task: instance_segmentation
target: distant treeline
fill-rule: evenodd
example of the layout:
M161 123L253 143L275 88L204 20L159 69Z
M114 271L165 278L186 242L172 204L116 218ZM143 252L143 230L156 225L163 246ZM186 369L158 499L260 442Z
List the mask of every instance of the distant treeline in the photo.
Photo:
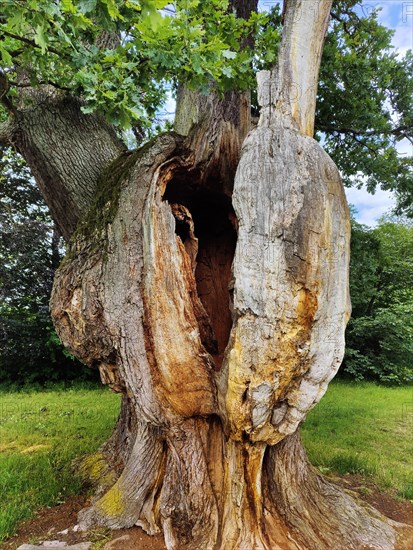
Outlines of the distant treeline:
M17 385L54 383L60 381L85 380L98 380L98 373L89 369L82 365L65 351L54 331L49 312L49 300L55 270L61 261L64 252L63 243L58 231L51 219L46 206L29 171L21 158L10 150L0 150L0 382Z

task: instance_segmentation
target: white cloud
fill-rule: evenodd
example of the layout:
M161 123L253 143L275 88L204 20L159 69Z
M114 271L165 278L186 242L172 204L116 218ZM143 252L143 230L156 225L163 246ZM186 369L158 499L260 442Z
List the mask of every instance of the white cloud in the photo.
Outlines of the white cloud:
M400 56L404 56L407 50L413 48L413 1L399 0L382 0L370 5L380 9L378 19L381 24L395 31L392 41L393 46L397 49ZM369 6L368 1L362 3L367 7Z
M413 156L413 144L406 138L404 138L404 139L397 143L396 147L397 151L400 156Z
M176 100L173 96L171 91L169 90L167 93L166 101L159 113L158 112L158 117L162 119L167 120L173 121L174 119L176 107Z
M365 187L360 189L354 188L345 188L348 203L354 205L357 210L356 218L358 222L370 226L376 226L379 218L390 210L395 206L395 199L393 193L389 191L377 190L374 195L370 194Z
M411 18L405 22L400 18L395 30L395 34L392 39L392 44L397 48L399 55L403 57L406 53L408 49L413 49L413 24L411 20L413 19L413 12ZM413 2L412 4L412 12L413 10Z

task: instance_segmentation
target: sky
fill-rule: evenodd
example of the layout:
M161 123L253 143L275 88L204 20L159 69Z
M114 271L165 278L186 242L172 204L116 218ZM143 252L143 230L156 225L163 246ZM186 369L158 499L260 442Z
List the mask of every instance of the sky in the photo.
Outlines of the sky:
M385 26L395 30L392 42L394 46L403 57L407 50L413 48L413 0L380 0L376 1L372 0L368 0L362 3L361 8L366 15L374 8L380 8L379 18L379 22ZM346 190L348 202L354 205L357 210L357 220L361 223L371 226L376 225L378 219L392 208L395 203L394 197L392 193L378 189L374 195L367 192L365 188L359 190L355 188L350 188ZM399 154L404 154L413 155L413 145L404 139L398 146Z

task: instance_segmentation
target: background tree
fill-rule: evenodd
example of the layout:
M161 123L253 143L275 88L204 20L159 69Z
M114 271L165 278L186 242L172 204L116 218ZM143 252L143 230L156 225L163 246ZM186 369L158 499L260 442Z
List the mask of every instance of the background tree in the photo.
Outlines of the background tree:
M65 353L53 328L49 311L49 302L54 274L61 260L61 239L59 234L54 228L46 206L30 173L23 160L9 149L3 149L1 153L0 174L0 299L0 377L3 382L20 384L37 382L41 383L72 379L83 375L83 379L92 379L93 372L80 367L79 363Z
M347 343L343 371L357 379L371 378L390 383L404 383L413 381L413 293L413 228L410 221L397 218L383 218L374 230L352 220L352 235L350 273L350 287L353 308L352 317L348 326L346 336Z
M413 57L410 49L402 58L392 45L393 31L378 23L379 8L366 15L357 0L338 0L333 3L329 28L325 42L320 70L315 124L316 136L323 141L323 146L339 168L345 187L366 185L371 193L378 187L396 192L397 210L411 215L413 186L412 155L398 155L397 145L404 141L412 143L413 115ZM258 41L258 68L268 69L274 61L275 52L269 45L271 41L278 41L281 33L281 18L279 6L275 6L259 28Z
M30 2L23 7L6 2L3 49L11 67L3 81L3 102L11 115L0 131L0 137L21 152L31 168L64 237L70 239L68 255L56 274L52 298L52 314L58 331L71 352L87 364L99 368L103 380L122 395L121 415L112 437L97 456L86 461L93 472L102 472L97 500L79 516L83 527L97 522L114 528L140 524L150 533L162 528L167 548L344 548L409 546L410 529L384 518L317 474L309 465L297 431L308 410L320 399L339 366L344 352L344 329L349 316L348 271L350 224L338 168L313 138L318 72L332 2L289 0L284 15L284 26L275 66L259 74L260 122L251 132L249 93L229 89L231 75L249 71L248 37L258 21L255 1L176 2L174 16L161 18L155 9L167 6L163 1ZM142 109L148 118L161 77L180 80L174 133L164 134L135 152L128 151L111 124L96 111L101 105L112 122L128 121Z
M397 210L412 213L413 174L411 155L398 155L397 146L401 141L413 143L413 81L411 77L413 69L413 57L410 49L402 59L390 43L394 33L377 22L377 14L373 11L369 17L361 17L354 12L358 2L336 2L332 10L332 28L327 38L321 67L319 97L316 119L316 127L325 137L325 148L335 161L343 176L345 186L365 185L371 193L378 187L396 192Z

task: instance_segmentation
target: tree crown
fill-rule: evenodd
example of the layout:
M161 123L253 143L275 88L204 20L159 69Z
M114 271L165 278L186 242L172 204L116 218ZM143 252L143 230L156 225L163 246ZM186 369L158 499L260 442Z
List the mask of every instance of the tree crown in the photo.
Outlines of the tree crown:
M162 0L29 0L25 1L1 0L2 16L0 20L0 52L3 70L0 87L4 107L12 111L14 103L30 102L30 93L22 93L25 89L47 85L80 98L84 112L102 111L117 127L136 125L142 128L150 127L160 107L165 101L168 89L176 89L178 82L206 92L211 82L215 82L221 92L231 89L251 89L255 93L255 71L274 66L282 30L282 19L278 5L268 13L253 13L248 21L236 16L237 3L224 0L178 0L172 3ZM341 0L334 3L321 68L316 118L317 134L341 171L346 185L366 185L371 192L378 186L396 192L399 211L411 212L413 192L412 175L412 156L398 154L397 145L404 140L412 141L413 115L413 56L411 51L401 58L391 45L393 32L378 23L377 12L373 11L366 16L358 15L358 0Z

